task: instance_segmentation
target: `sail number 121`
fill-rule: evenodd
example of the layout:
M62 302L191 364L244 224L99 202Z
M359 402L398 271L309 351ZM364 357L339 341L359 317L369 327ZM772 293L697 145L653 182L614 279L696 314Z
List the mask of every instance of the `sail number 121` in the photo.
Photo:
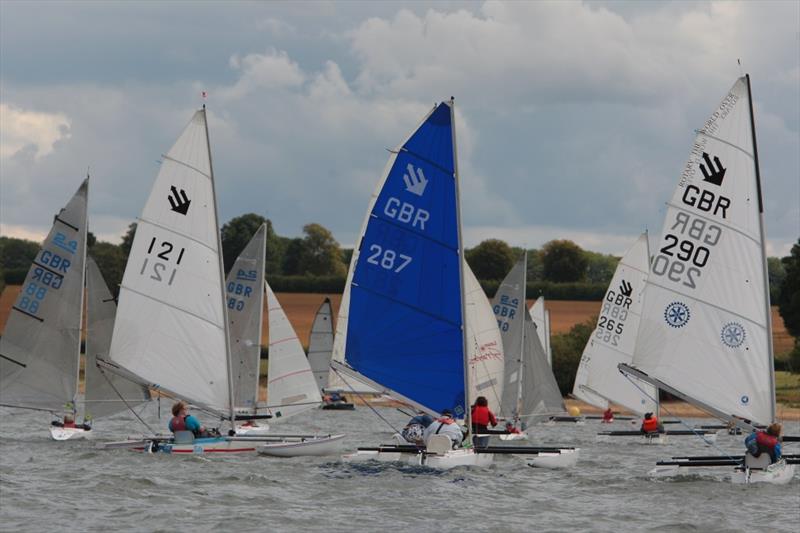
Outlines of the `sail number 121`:
M153 237L150 242L147 251L148 256L155 254L155 258L145 257L140 271L140 275L144 275L149 274L149 278L159 282L166 281L168 285L172 285L176 272L185 252L185 248L181 248L177 251L171 242L165 241L158 241L156 237ZM174 260L175 264L167 278L167 272L169 265ZM150 268L148 270L148 264L150 264ZM149 262L153 259L152 263Z

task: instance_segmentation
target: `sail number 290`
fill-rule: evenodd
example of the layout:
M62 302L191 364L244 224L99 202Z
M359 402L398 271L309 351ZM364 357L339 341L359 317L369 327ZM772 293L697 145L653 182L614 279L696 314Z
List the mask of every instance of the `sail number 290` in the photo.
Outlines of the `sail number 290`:
M148 255L156 255L149 269L148 264L152 258L146 256L140 271L140 275L144 275L149 274L149 278L159 282L166 281L169 286L174 280L177 268L181 261L185 252L185 248L181 248L177 251L171 242L165 241L158 241L156 237L152 237L147 250ZM175 265L167 276L168 265L174 260Z
M371 264L377 265L385 269L398 273L404 269L412 260L410 256L398 253L390 249L383 249L380 245L372 244L369 248L370 254L366 261Z

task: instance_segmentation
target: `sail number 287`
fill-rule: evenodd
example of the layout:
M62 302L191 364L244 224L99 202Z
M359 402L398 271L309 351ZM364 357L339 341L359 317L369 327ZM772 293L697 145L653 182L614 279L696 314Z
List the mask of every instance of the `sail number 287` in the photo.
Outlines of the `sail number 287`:
M149 275L150 279L160 282L165 280L169 286L174 280L177 268L181 261L185 252L185 248L176 249L173 244L167 241L158 241L156 237L152 237L147 250L148 257L145 258L140 271L140 275ZM171 268L171 272L168 273L172 260L175 264Z
M385 249L376 244L372 244L369 248L370 254L367 259L368 263L376 265L388 270L398 273L404 269L413 259L409 256L404 254L400 254L390 249Z

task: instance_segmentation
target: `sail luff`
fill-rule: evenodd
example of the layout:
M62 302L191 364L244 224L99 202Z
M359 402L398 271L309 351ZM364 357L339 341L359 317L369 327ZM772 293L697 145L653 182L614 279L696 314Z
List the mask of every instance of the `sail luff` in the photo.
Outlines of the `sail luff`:
M77 347L76 351L78 359L75 370L75 386L72 401L73 416L77 414L77 398L80 382L80 367L81 333L84 323L84 304L86 280L86 263L88 243L88 187L87 185L86 198L86 212L83 230L83 240L84 244L82 252L82 260L80 292L79 321L77 340ZM89 176L87 172L86 182L88 186Z
M749 73L745 75L747 88L753 153L758 201L759 217L759 232L761 241L762 275L762 281L764 285L765 299L765 320L767 331L767 362L769 367L770 385L772 399L771 422L776 419L775 375L774 362L774 350L772 334L772 319L766 249L766 238L762 190L759 159L754 116L750 77Z
M235 432L235 413L232 362L231 357L229 325L226 301L224 268L218 210L218 206L209 133L207 118L207 112L204 104L202 112L204 123L205 134L211 185L212 198L214 213L217 247L218 269L220 288L220 301L223 315L224 333L224 338L228 387L229 411L231 430Z
M516 426L519 422L520 407L522 403L522 399L524 371L524 366L525 362L523 357L525 344L525 334L524 319L523 317L520 340L520 349L519 364L516 397L516 409L514 415L514 425ZM522 313L527 313L527 306L526 302L527 292L527 250L523 250L522 289L522 296L520 306Z

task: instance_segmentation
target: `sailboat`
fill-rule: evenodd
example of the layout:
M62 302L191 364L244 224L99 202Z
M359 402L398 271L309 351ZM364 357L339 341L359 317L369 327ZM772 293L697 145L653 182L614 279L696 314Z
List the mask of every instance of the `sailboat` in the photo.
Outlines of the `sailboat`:
M235 407L227 313L216 198L205 107L196 112L173 146L163 158L159 172L139 220L121 285L116 319L108 359L97 358L103 367L137 383L187 401L200 409L229 421L234 431ZM180 432L175 436L146 436L139 443L113 443L149 451L157 450L171 453L254 452L255 444L229 437L194 438L190 432Z
M270 286L266 284L269 325L269 367L267 391L267 406L276 419L284 419L321 406L322 398L306 354L290 322ZM289 457L304 455L326 455L338 452L345 434L336 435L308 435L296 436L282 435L277 441L264 444L258 448L259 453L276 456Z
M566 413L566 408L551 367L547 360L537 327L526 305L525 295L526 285L527 255L523 254L501 283L492 301L492 306L507 355L504 372L505 385L500 414L524 430L530 423L562 419L566 421L579 422L571 417L559 416ZM521 437L509 437L513 439L524 438L524 432Z
M333 313L330 299L326 297L316 312L310 333L308 355L308 359L318 387L322 391L328 387L328 379L330 371L330 364L334 340Z
M88 188L88 178L83 182L67 204L54 218L52 226L28 272L21 291L11 309L0 344L0 406L44 411L57 415L66 413L74 418L77 414L77 407L85 258L86 254ZM58 440L89 437L90 433L82 428L62 428L51 425L51 435Z
M551 327L550 322L550 311L546 309L544 296L539 296L532 306L528 309L536 328L537 334L545 352L548 364L552 367Z
M147 388L122 378L110 372L106 372L97 366L97 357L106 358L110 348L116 312L116 303L96 263L91 257L87 257L86 268L87 303L87 328L85 358L84 419L91 420L115 414L135 407L150 400L150 394ZM64 431L68 428L58 428Z
M743 429L752 430L754 424L767 425L776 419L775 384L761 186L749 74L739 78L697 134L688 159L668 206L661 238L647 278L640 327L631 365L619 364L620 369ZM731 458L728 464L735 465L732 481L789 483L795 467L784 460L772 465L755 465L750 459ZM655 473L671 473L685 466L706 466L701 460L663 464Z
M264 274L267 229L266 224L262 224L239 255L229 271L226 281L227 305L233 375L234 401L238 420L247 419L243 424L237 424L236 431L237 435L254 435L266 433L269 429L269 424L256 422L260 419L271 418L269 414L258 414L259 379L261 352L262 320L265 285Z

